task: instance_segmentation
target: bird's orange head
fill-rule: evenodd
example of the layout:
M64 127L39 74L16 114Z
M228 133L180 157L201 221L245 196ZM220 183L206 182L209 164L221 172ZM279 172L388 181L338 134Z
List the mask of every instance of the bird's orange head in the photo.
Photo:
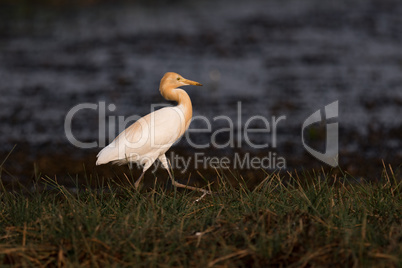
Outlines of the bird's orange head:
M161 90L163 88L177 88L181 86L191 85L202 86L202 84L201 83L190 80L187 79L176 73L172 72L167 72L163 77L161 80L160 86Z

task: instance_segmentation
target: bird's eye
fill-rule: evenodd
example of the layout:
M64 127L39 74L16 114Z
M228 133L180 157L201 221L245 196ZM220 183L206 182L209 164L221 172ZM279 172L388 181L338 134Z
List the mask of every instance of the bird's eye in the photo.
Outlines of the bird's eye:
M180 77L177 77L177 80L180 80Z

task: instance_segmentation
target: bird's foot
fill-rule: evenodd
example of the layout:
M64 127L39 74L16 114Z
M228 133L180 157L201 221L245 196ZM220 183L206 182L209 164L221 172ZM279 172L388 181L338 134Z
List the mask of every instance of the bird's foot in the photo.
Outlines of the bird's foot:
M207 194L212 194L208 191L204 192L202 196L195 200L194 203L196 203L203 199Z
M209 194L210 195L214 194L214 192L199 188L198 187L199 191L203 192L202 196L195 200L194 203L196 203L203 199L205 196Z

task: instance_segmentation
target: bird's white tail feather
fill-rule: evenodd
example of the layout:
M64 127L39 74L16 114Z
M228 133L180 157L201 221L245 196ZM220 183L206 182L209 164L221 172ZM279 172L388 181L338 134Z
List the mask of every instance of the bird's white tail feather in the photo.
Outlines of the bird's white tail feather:
M101 150L98 154L97 157L96 165L99 165L109 163L109 162L117 160L118 158L115 152L113 151L116 151L116 148L112 147L109 145Z

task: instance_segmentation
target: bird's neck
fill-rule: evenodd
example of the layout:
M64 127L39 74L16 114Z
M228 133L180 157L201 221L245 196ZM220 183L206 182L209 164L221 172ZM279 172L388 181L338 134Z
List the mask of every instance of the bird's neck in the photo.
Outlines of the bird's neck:
M184 114L186 129L187 129L190 123L192 116L192 105L191 100L189 96L184 90L177 88L167 88L161 87L160 90L161 95L167 100L176 101L181 108L182 108Z

